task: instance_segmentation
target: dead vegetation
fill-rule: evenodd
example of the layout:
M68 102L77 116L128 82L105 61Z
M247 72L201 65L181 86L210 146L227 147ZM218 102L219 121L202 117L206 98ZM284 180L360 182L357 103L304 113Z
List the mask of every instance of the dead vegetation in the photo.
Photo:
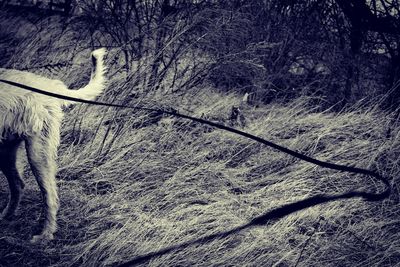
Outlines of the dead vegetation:
M136 257L235 228L276 207L319 194L342 192L355 188L374 190L374 185L369 178L321 169L232 134L168 117L157 117L141 111L117 110L110 108L79 105L68 112L62 128L63 135L58 160L60 168L58 175L61 206L58 220L59 228L54 241L45 247L33 246L26 241L35 230L31 225L40 215L39 194L30 173L26 173L26 188L21 207L13 223L0 222L0 266L115 266ZM303 97L283 105L278 104L262 105L258 108L249 106L242 110L246 120L246 131L321 160L376 170L390 179L394 189L391 197L382 202L370 203L352 199L332 202L300 211L268 225L243 230L219 239L174 250L162 256L153 258L142 266L304 266L395 266L400 262L399 199L398 185L399 181L400 127L392 114L364 104L342 113L317 112L310 97ZM192 87L184 93L161 90L144 93L130 87L134 84L124 73L111 71L111 85L102 100L119 103L125 101L131 104L172 107L182 112L188 112L199 117L203 114L221 121L227 120L232 106L241 101L242 95L217 91L209 86ZM60 71L41 69L33 70L44 75L54 75L78 87L85 80L74 80L83 69L79 62L86 61L84 41L73 43L75 32L53 39L60 29L56 16L50 23L34 35L24 35L19 41L6 65L21 67L58 62L59 53L73 65ZM0 207L6 204L7 192L5 178L0 175ZM1 22L2 28L14 29L9 25L16 23L2 13ZM140 73L152 73L146 65L142 65ZM114 61L111 50L108 64ZM65 44L75 44L73 49Z

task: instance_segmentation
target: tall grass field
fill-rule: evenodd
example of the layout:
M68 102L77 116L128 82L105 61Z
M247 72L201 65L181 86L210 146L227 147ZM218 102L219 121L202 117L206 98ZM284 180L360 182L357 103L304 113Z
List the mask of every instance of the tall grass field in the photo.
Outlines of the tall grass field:
M301 97L284 104L243 105L241 110L246 125L235 125L241 130L323 161L373 170L388 178L393 189L389 198L376 202L368 202L358 198L333 201L301 210L267 224L245 227L225 235L217 235L248 224L252 219L276 208L320 194L334 195L357 189L368 192L381 191L382 185L371 177L326 169L294 158L264 145L235 134L171 116L161 116L145 111L77 104L66 110L61 132L61 143L58 154L59 171L57 177L61 205L58 216L59 227L54 240L45 245L33 245L28 241L39 228L41 217L41 196L35 180L27 164L24 178L26 185L20 206L13 222L0 221L0 266L50 266L54 267L77 266L116 266L147 255L137 266L349 266L354 267L375 266L400 267L400 207L399 203L400 147L400 123L395 120L395 113L381 111L377 106L379 99L371 99L343 112L317 109L309 97ZM63 17L52 16L38 23L30 15L20 16L0 10L0 67L26 70L48 77L62 80L72 88L79 88L89 81L91 68L90 53L95 45L101 44L107 38L98 33L93 40L78 37L86 30L79 28L79 22L63 29ZM179 93L162 90L141 94L139 89L133 92L127 84L125 74L118 71L120 63L116 57L117 49L110 48L107 60L109 85L98 101L153 107L171 107L183 113L227 123L231 107L241 103L243 95L233 92L222 92L205 83ZM0 174L0 208L5 207L8 197L8 186L5 177Z

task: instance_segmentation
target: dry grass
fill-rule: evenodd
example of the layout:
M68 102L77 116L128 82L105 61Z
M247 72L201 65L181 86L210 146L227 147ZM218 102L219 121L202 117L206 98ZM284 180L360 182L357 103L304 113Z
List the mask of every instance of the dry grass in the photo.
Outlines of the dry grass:
M12 224L0 223L0 266L113 266L141 255L231 229L249 222L253 218L274 208L321 193L343 192L354 188L373 189L376 184L369 178L326 170L297 160L256 143L223 131L208 129L169 117L159 119L144 113L78 105L68 112L62 130L63 134L59 157L58 183L60 190L61 207L59 215L59 228L55 240L45 247L33 246L26 241L35 230L40 211L39 193L31 174L27 173L27 186L17 218ZM400 266L400 218L398 185L399 181L400 126L391 122L391 116L377 110L361 108L342 114L312 112L304 99L295 101L286 106L272 105L256 109L248 108L243 111L248 121L246 131L322 160L378 170L381 174L391 177L395 189L391 197L383 202L369 203L354 199L333 202L300 211L268 225L244 230L226 237L178 249L159 257L153 258L142 266L333 266ZM199 116L203 113L220 120L227 118L231 106L240 100L239 96L217 94L211 89L203 88L197 92L193 91L179 98L175 95L152 95L152 102L187 110ZM7 195L5 178L0 175L0 207L4 206ZM61 74L71 84L79 82L73 68ZM29 57L23 50L12 62L29 62ZM110 93L102 99L112 101ZM385 135L391 125L391 137ZM114 77L113 83L118 86L118 77ZM125 92L117 97L123 100ZM54 57L49 49L48 58ZM149 104L145 96L141 101Z

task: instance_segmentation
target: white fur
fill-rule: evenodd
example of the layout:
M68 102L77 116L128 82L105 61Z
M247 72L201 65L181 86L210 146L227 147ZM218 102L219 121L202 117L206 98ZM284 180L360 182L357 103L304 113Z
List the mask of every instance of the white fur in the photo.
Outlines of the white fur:
M1 214L0 219L10 219L18 206L23 186L21 175L18 169L18 162L17 151L21 142L25 142L26 151L31 168L36 178L42 193L44 202L45 223L41 234L33 237L32 242L51 240L57 227L56 216L59 203L55 178L56 172L56 158L57 150L60 140L60 127L63 116L62 107L71 104L67 101L32 92L10 85L0 83L0 167L9 182L10 194L8 204ZM50 92L87 100L93 100L102 93L106 85L104 76L106 69L104 65L103 58L106 53L106 49L98 49L92 53L95 64L90 82L84 87L78 90L69 90L63 82L46 78L32 73L9 69L0 69L0 79L12 81Z

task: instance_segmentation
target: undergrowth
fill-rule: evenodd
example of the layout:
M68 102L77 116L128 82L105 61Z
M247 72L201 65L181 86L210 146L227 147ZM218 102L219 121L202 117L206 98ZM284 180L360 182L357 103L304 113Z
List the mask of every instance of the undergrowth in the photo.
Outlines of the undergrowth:
M222 238L204 242L204 237L229 230L247 223L252 219L274 208L319 194L334 194L354 189L375 190L375 181L367 177L328 170L303 162L259 144L230 133L171 117L137 111L78 105L68 110L62 128L62 141L59 152L59 172L57 176L61 203L58 219L59 227L54 241L45 246L32 246L28 241L33 232L37 231L41 199L32 175L27 169L26 178L27 184L20 208L13 223L0 222L0 266L114 266L139 256L193 240L200 240L192 246L179 248L147 262L143 266L302 266L400 266L399 196L398 185L399 181L400 125L392 120L393 115L373 108L360 107L343 113L318 112L309 105L309 99L301 98L284 105L273 104L256 108L249 106L243 107L243 114L246 119L245 131L321 160L375 170L390 179L394 189L390 198L380 202L365 202L359 199L340 200L306 209L264 226L249 228ZM226 122L232 105L240 103L241 96L221 94L209 87L193 89L181 95L156 93L138 98L138 104L171 106L182 112ZM84 84L89 74L88 67L79 65L89 59L83 52L74 58L79 64L54 74L68 84ZM35 56L26 51L20 46L6 67L28 65ZM109 88L101 100L123 99L131 93L122 91L114 95L116 88ZM4 207L7 197L7 185L4 177L0 176L0 206ZM53 54L50 49L45 58L66 58L74 53ZM21 43L37 48L34 37L24 37ZM123 86L119 76L113 76L111 82L115 87Z

